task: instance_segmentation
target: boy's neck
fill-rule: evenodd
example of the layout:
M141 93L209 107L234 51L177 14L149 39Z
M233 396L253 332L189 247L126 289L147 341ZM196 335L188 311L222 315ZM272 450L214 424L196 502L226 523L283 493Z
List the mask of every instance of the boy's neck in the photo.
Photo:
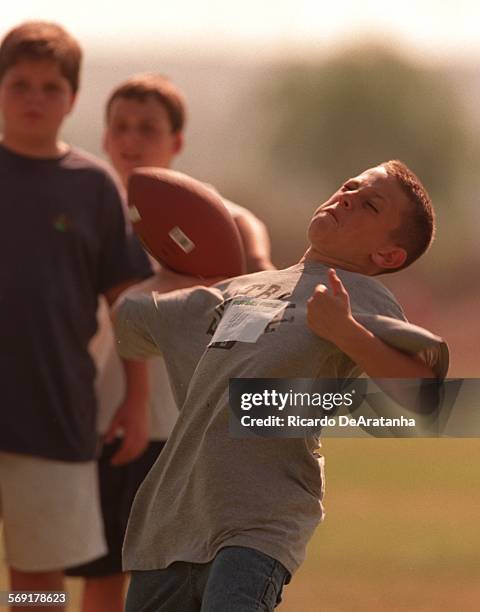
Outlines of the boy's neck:
M60 157L68 151L68 145L56 139L47 141L43 140L34 141L27 139L23 139L18 137L14 137L5 132L0 141L5 148L17 154L29 157L43 159Z
M373 275L374 273L371 269L367 269L365 265L361 265L357 262L341 259L337 257L328 256L327 254L318 252L314 247L310 246L298 263L311 262L316 262L335 269L339 269L362 274L369 276Z

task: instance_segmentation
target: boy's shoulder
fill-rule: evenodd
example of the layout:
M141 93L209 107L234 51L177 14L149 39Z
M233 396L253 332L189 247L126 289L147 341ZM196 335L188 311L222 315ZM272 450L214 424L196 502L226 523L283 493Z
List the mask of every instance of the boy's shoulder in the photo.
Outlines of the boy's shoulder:
M62 165L70 169L89 171L92 173L107 177L117 184L119 184L111 168L107 162L97 156L77 147L71 146L68 152L62 160Z
M99 189L104 193L114 194L115 199L119 197L122 202L124 190L113 170L107 162L93 154L77 147L71 146L68 152L61 161L61 166L64 171L71 173L75 173L80 179L81 189L94 187Z
M206 187L221 197L224 204L227 209L230 213L233 218L235 219L239 217L246 216L253 219L259 221L255 215L251 211L244 207L222 196L216 187L209 183L204 183L205 187Z
M112 169L106 162L98 157L75 146L68 146L67 150L58 158L36 158L20 154L10 150L0 143L0 164L4 164L13 169L18 168L23 170L55 167L66 170L76 170L89 172L93 175L106 176L112 181L117 184L118 182Z
M337 269L337 274L348 291L353 309L358 309L362 312L377 312L394 318L405 319L405 315L401 307L394 294L375 276L364 275L364 274Z

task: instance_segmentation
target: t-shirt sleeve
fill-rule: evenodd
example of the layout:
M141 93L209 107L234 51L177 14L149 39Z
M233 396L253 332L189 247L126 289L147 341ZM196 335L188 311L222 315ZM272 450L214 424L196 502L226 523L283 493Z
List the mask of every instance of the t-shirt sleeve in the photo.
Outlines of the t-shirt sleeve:
M355 319L380 339L388 345L403 352L421 357L424 361L434 372L438 378L444 378L447 374L449 363L449 353L448 346L444 339L419 326L413 324L406 321L386 316L365 314L355 314Z
M116 308L116 331L119 354L126 359L147 359L161 354L164 358L172 389L178 407L183 405L192 377L210 339L209 328L217 306L223 301L222 293L215 288L197 287L179 290L163 294L152 292L139 296L137 287L124 294ZM145 281L144 285L148 285L151 281Z
M195 363L205 349L208 338L205 324L201 329L205 328L204 337L200 338L196 326L222 299L222 294L216 289L199 287L177 290L162 294L155 291L143 292L142 284L124 293L115 309L115 332L117 340L117 349L120 355L127 359L146 359L163 354L170 361L173 353L181 353L184 348ZM143 287L147 287L151 281L145 281Z
M160 355L169 343L169 335L175 335L177 321L181 318L185 297L185 290L161 295L153 291L144 294L135 292L128 292L121 298L115 309L115 333L117 341L117 349L120 356L127 359L146 359Z
M115 286L130 280L140 280L152 275L152 267L126 216L126 208L119 190L114 180L109 174L105 173L101 195L100 218L100 232L101 238L98 280L98 292L102 293Z
M433 371L438 378L445 378L449 363L449 352L446 342L440 337L421 327L408 322L399 304L391 292L379 282L372 278L359 276L351 293L352 314L355 319L386 344L405 353L419 356Z

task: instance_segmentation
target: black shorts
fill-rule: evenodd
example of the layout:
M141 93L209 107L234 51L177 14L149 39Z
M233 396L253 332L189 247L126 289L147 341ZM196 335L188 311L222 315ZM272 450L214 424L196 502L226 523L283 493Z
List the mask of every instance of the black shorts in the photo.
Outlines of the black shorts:
M104 445L98 464L101 506L108 551L106 555L88 563L69 568L65 572L66 576L89 577L97 577L113 575L122 572L122 547L131 507L137 490L157 458L165 443L164 441L152 441L142 455L135 460L127 464L113 467L109 461L121 444L121 439L116 439L112 443Z

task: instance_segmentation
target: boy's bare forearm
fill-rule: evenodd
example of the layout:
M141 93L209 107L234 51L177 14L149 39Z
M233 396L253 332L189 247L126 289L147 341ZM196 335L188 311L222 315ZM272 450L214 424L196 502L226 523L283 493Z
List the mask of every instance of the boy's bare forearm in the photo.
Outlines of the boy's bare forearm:
M149 392L149 387L148 366L146 361L138 360L134 360L121 358L122 365L124 372L126 385L125 400L134 403L138 405L139 409L145 409L147 403Z

